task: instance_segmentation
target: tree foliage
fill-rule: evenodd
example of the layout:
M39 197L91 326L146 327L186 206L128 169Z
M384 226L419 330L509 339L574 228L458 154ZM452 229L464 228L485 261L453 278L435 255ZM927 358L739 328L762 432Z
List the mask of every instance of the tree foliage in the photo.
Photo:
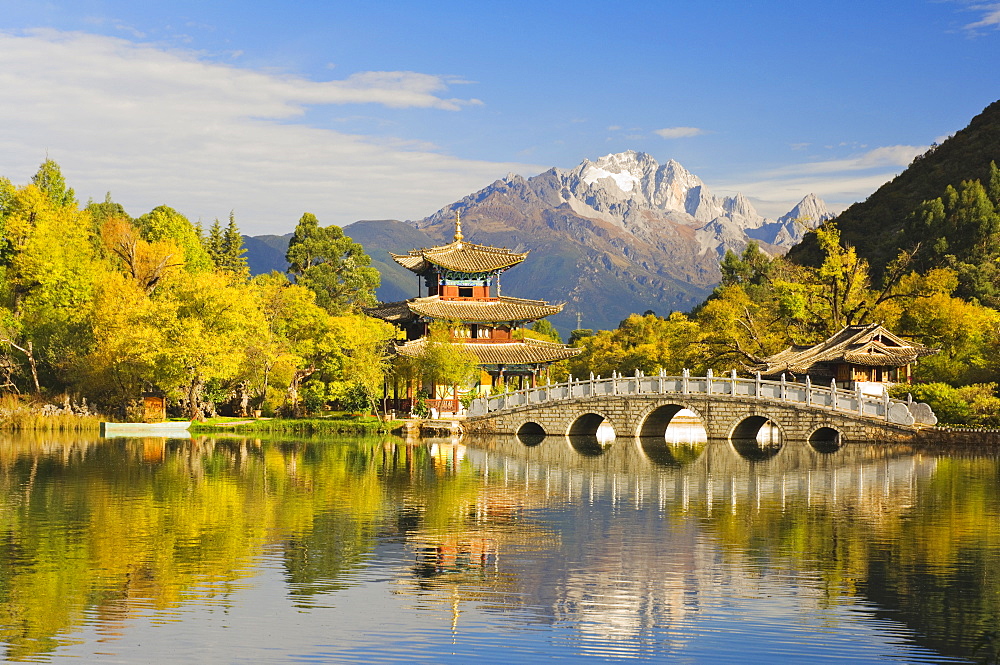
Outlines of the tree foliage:
M289 264L289 271L298 283L312 290L316 295L318 303L332 313L338 314L360 306L369 306L375 303L375 290L381 281L378 271L370 266L371 260L360 244L353 241L336 225L321 227L315 215L307 212L300 219L290 240L286 258Z
M317 381L358 385L370 395L380 395L391 327L341 306L335 315L317 303L317 292L278 273L248 280L242 237L231 214L226 228L216 224L206 238L178 211L163 205L133 220L108 194L103 204L90 202L81 210L54 162L45 162L29 185L18 187L0 178L0 353L8 389L52 394L71 390L110 414L124 415L145 390L165 393L173 404L186 403L188 417L202 417L242 384L253 394L256 407L271 411L286 402L294 407L301 380L314 375ZM340 247L342 260L363 263L361 246L331 231L322 250ZM323 258L312 269L327 264Z

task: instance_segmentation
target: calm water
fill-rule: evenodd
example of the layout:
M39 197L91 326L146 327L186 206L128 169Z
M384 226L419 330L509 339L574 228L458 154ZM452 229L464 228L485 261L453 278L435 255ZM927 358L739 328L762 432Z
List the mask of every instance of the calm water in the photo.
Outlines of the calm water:
M1000 643L1000 468L997 456L919 452L905 447L850 445L825 455L802 443L741 455L728 443L679 439L643 448L632 441L590 441L497 439L477 442L336 439L272 441L245 438L113 439L9 437L0 439L0 649L9 661L144 662L490 662L655 660L688 663L997 662Z

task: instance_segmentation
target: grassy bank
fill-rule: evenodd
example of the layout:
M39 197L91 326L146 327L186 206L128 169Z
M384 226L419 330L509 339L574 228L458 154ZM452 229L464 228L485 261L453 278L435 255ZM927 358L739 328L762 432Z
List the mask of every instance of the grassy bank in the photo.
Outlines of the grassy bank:
M345 414L337 414L326 417L293 419L264 419L214 418L201 423L192 423L191 431L200 434L231 432L246 434L349 434L364 435L390 433L401 429L403 421L395 420L386 422L374 416L365 416Z
M101 419L99 416L82 416L64 412L54 413L45 411L45 405L11 395L5 395L0 400L0 430L15 431L78 432L99 432Z
M27 413L4 414L0 415L0 429L12 431L25 431L29 430L38 431L63 432L99 432L101 419L93 416L53 415L25 412Z

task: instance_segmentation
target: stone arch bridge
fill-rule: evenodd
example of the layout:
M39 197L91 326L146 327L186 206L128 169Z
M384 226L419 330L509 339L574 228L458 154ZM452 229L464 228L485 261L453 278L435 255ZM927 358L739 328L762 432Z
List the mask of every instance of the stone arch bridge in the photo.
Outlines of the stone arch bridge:
M737 377L735 372L728 376L694 377L686 371L680 376L617 376L575 380L474 400L468 409L467 428L470 432L530 435L596 436L603 423L612 426L617 437L663 437L673 417L685 408L699 417L709 439L754 439L767 423L785 440L831 439L838 442L897 441L911 438L919 429L936 424L936 418L928 405L838 389L833 382L828 386L789 382Z

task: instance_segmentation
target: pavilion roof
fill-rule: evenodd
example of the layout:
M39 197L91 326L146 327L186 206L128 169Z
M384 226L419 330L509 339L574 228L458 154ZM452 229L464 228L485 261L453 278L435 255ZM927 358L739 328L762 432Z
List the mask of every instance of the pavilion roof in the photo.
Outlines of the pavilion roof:
M422 274L435 266L451 271L467 273L488 273L512 267L524 260L529 252L517 253L508 249L470 243L460 239L442 246L412 250L406 254L389 253L397 263L415 273Z
M497 343L481 343L469 342L461 344L465 349L475 354L480 365L520 365L549 363L573 357L581 353L583 349L570 347L556 342L550 342L528 338L523 340ZM427 342L426 337L406 343L397 347L396 352L402 356L415 357L422 355Z
M558 313L564 308L565 303L551 304L545 301L515 298L503 296L488 300L457 300L443 299L437 295L385 304L363 310L369 315L383 319L392 323L402 323L420 316L438 320L455 320L470 323L511 323L533 321Z
M763 360L756 370L765 375L775 375L786 372L793 374L806 374L817 365L846 364L880 367L900 367L913 362L920 357L937 353L934 349L903 339L878 324L863 325L847 326L828 339L811 347L793 346Z

